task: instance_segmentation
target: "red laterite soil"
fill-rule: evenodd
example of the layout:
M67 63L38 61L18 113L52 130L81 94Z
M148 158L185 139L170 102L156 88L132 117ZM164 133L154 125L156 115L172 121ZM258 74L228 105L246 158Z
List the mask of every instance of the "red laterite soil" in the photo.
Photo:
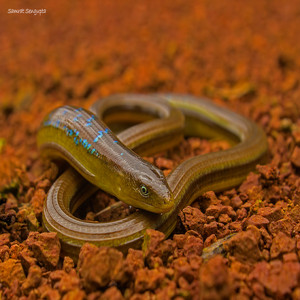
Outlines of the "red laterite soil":
M51 1L8 1L0 0L0 37L1 52L0 73L0 299L162 299L300 299L300 101L300 76L299 1L255 0L248 2L235 0L219 1L200 0L90 1L73 1L62 3ZM87 244L82 248L77 264L70 257L60 257L60 243L55 233L42 232L41 220L43 205L47 192L57 176L57 166L40 158L36 147L36 134L43 117L54 108L66 104L88 108L97 98L120 92L178 92L204 96L255 121L264 129L268 137L271 161L265 166L258 166L255 173L251 173L240 187L218 194L208 192L179 214L177 227L171 238L165 240L162 233L149 229L142 251L130 249L127 256L113 248L100 248ZM190 137L177 148L158 156L147 158L167 173L181 160L194 155L224 149L229 146L223 141L208 141ZM234 232L239 232L224 245L226 252L224 256L217 255L205 261L201 256L203 248ZM27 13L8 13L10 9L46 9L46 13L39 15ZM110 197L97 195L96 199L103 197L108 204ZM87 212L87 218L93 218L93 212ZM98 207L94 202L88 209Z

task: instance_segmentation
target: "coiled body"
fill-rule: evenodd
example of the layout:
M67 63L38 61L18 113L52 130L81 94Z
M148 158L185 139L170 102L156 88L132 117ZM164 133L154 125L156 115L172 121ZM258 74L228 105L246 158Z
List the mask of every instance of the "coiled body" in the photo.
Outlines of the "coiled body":
M232 143L237 143L233 147L227 150L191 158L177 166L166 179L168 187L172 195L172 204L167 207L169 211L163 214L155 214L144 211L134 213L124 219L105 223L87 222L74 217L71 212L75 210L95 189L92 185L87 184L85 180L72 169L68 169L64 174L59 177L50 190L44 208L43 220L45 228L49 231L56 231L61 239L64 250L67 254L75 256L83 243L90 242L98 245L113 246L124 250L130 247L138 247L147 228L157 229L168 235L172 232L175 226L178 213L181 209L192 202L196 197L209 190L220 191L238 185L257 164L264 162L267 152L267 144L265 134L257 125L243 117L225 109L219 107L208 101L191 96L171 94L169 95L160 94L152 96L124 95L112 96L98 102L92 107L92 111L101 118L114 119L118 111L136 111L135 115L140 115L142 119L147 115L155 115L158 119L131 127L118 135L119 139L126 145L142 154L149 154L149 150L164 149L170 143L177 143L171 139L180 135L182 118L173 117L165 103L180 110L185 117L184 130L185 135L212 137L217 136L227 137ZM40 146L46 150L47 143L41 138ZM131 186L122 186L123 191L129 190ZM47 128L41 133L40 137L47 133ZM72 149L68 161L72 162ZM158 102L153 103L153 97L158 98ZM76 170L82 173L79 167L75 166ZM138 169L140 165L135 165L133 169ZM142 201L140 207L144 207Z

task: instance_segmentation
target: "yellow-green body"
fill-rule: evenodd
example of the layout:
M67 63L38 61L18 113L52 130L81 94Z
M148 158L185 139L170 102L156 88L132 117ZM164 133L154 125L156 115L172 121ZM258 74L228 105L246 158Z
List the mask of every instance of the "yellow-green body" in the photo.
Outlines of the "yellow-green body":
M106 223L86 222L75 217L70 213L91 194L95 189L73 170L69 169L56 181L50 190L44 208L43 223L47 230L57 232L62 242L64 251L70 255L76 256L81 245L87 241L99 245L117 247L124 250L130 247L138 247L141 243L146 229L151 228L163 231L168 236L173 230L176 223L178 212L200 195L209 190L219 191L237 186L257 164L264 162L267 154L267 144L265 134L256 124L241 116L215 105L211 102L191 96L174 94L145 96L125 94L109 97L95 103L91 110L102 119L120 110L134 110L139 115L139 110L159 117L158 119L129 128L118 135L119 140L140 154L152 152L149 150L165 149L169 144L174 145L182 135L180 131L182 119L174 116L169 110L179 109L185 117L184 134L209 137L220 136L227 137L234 146L227 150L194 157L180 164L165 179L172 196L172 208L168 207L169 211L163 214L155 214L144 211L137 212L121 220ZM129 194L130 185L120 187ZM108 168L108 176L114 180L114 171L110 172ZM147 205L141 200L139 207L147 209ZM83 156L79 155L79 164L83 163ZM115 179L116 185L126 182ZM153 97L159 98L158 102L153 103ZM44 144L44 140L40 139L41 148ZM127 175L129 176L132 169L128 169ZM69 161L74 157L71 152Z

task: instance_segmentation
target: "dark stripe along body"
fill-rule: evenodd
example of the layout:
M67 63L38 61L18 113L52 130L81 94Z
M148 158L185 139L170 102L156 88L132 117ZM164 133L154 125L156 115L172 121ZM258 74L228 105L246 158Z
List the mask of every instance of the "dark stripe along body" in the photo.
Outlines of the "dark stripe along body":
M45 228L50 231L56 231L61 239L65 252L75 257L83 243L90 242L97 245L114 246L124 250L130 247L139 247L146 229L151 228L163 231L167 236L173 231L179 210L188 205L197 197L203 193L210 190L219 191L233 187L239 184L256 165L265 161L267 154L267 144L265 134L257 125L245 118L226 109L221 108L206 100L186 95L168 94L161 94L149 96L124 94L108 97L97 102L91 109L101 120L109 110L113 116L114 107L130 109L130 107L137 110L155 112L159 119L137 125L118 134L118 138L126 145L134 149L143 149L143 144L156 139L160 141L161 147L166 148L161 137L166 133L166 145L178 130L175 117L169 124L163 112L167 106L162 109L157 104L154 110L153 105L153 97L159 98L158 102L165 101L170 107L179 109L185 115L185 135L198 135L208 137L227 137L232 143L236 143L233 147L227 150L200 156L193 157L177 166L167 177L167 181L174 198L174 204L169 212L159 215L144 211L137 212L121 220L105 223L87 222L74 217L71 212L96 190L72 169L67 170L54 184L50 190L45 204L43 218ZM154 131L151 127L151 122L154 122Z

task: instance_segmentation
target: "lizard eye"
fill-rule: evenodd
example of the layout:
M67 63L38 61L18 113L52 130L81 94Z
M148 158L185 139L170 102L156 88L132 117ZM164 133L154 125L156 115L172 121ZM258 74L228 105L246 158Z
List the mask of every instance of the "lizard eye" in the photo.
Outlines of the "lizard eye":
M149 196L149 192L147 187L145 185L141 185L140 188L140 193L144 196L146 197Z

